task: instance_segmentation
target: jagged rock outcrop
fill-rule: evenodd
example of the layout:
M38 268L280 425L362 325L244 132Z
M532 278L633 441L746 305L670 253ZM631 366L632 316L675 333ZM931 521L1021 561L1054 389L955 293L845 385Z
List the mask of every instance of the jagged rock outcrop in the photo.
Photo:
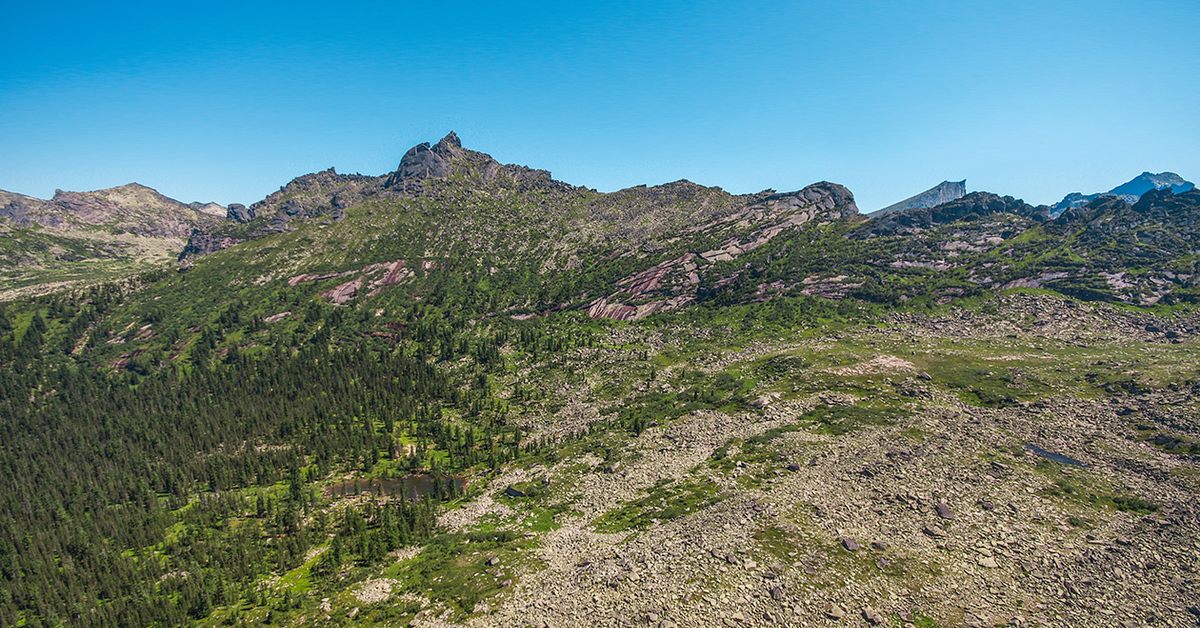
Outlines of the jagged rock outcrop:
M443 178L449 174L451 160L463 154L464 150L457 135L452 131L432 147L427 143L418 144L404 154L396 171L389 175L384 185L388 188L398 189L402 192L410 192L410 187L419 192L423 180L431 178Z
M191 257L198 257L231 247L243 241L228 235L216 234L197 229L190 235L184 248L177 258L181 261Z
M245 206L239 203L231 203L227 209L227 219L231 220L238 223L244 223L249 222L254 219L256 214L251 210Z
M912 209L933 207L957 200L966 195L966 180L956 182L944 181L935 187L904 200L871 213L867 215L876 217L897 211Z
M337 174L333 168L298 177L264 199L251 205L248 209L233 219L239 222L252 222L255 218L269 217L269 225L262 230L262 234L290 230L289 224L295 219L325 217L338 221L344 216L344 209L362 201L378 192L381 178L357 174L349 175ZM245 216L250 220L239 220Z

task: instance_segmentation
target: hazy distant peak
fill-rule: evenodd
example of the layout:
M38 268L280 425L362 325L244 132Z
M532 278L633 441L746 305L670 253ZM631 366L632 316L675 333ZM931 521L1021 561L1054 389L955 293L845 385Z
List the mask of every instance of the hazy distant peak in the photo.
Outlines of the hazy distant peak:
M1194 184L1185 180L1177 174L1170 172L1165 172L1154 174L1147 171L1127 182L1110 190L1108 193L1120 196L1126 195L1138 197L1153 189L1162 189L1170 187L1174 193L1181 193L1194 188Z
M955 182L945 181L930 189L904 200L871 213L870 216L878 216L897 211L909 209L933 207L962 198L966 193L966 180Z
M1115 196L1130 204L1134 204L1147 192L1153 190L1171 189L1173 193L1179 194L1194 189L1195 185L1172 172L1153 173L1146 171L1131 180L1112 189L1105 193L1083 194L1079 192L1073 192L1067 195L1059 202L1051 206L1050 217L1054 219L1067 210L1082 206L1097 198L1107 195Z
M187 206L196 212L222 218L227 217L227 208L215 202L205 202L195 201L187 204Z

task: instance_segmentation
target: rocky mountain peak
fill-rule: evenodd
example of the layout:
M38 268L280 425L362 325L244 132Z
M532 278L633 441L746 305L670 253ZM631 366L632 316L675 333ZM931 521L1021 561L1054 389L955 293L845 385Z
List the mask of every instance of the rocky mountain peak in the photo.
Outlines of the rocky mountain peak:
M462 148L461 141L454 131L450 131L447 135L443 137L433 149L436 152L443 153Z
M421 143L411 148L404 154L396 171L390 174L384 183L384 187L398 189L402 192L419 194L424 191L423 181L430 179L442 179L448 176L457 163L460 168L475 169L481 166L498 166L490 156L463 148L459 137L452 131L435 144Z
M430 178L444 178L448 172L448 162L451 155L452 146L445 138L436 145L436 150L427 142L418 144L409 149L403 156L397 168L388 179L385 185L389 187L396 187L407 188L407 183L411 181L418 181ZM459 144L456 137L454 144Z

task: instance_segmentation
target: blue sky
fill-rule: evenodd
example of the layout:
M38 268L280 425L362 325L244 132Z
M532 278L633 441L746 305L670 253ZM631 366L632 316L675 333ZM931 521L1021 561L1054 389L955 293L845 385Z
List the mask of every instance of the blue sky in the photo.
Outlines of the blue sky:
M137 181L183 201L255 202L296 176L333 166L340 172L379 174L393 170L406 148L455 130L466 145L508 162L548 169L559 179L604 190L685 179L739 193L795 189L822 179L847 185L867 212L947 180L968 179L967 186L1049 203L1069 192L1106 190L1144 171L1172 170L1193 181L1200 179L1200 3L1190 2L673 2L242 3L212 2L190 7L134 2L84 3L47 1L6 5L0 48L0 189L47 198L57 189L89 190Z

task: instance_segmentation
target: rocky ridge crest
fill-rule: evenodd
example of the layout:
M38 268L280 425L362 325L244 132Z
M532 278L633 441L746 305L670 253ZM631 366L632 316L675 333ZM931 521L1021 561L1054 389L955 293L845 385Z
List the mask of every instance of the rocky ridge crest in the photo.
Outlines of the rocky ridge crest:
M1094 200L1103 196L1114 196L1131 205L1137 203L1141 196L1152 190L1170 189L1177 194L1194 189L1195 185L1172 172L1164 172L1156 174L1146 171L1129 181L1103 193L1097 193L1085 195L1079 192L1073 192L1065 196L1061 201L1050 206L1049 217L1056 218L1066 211L1085 205Z

